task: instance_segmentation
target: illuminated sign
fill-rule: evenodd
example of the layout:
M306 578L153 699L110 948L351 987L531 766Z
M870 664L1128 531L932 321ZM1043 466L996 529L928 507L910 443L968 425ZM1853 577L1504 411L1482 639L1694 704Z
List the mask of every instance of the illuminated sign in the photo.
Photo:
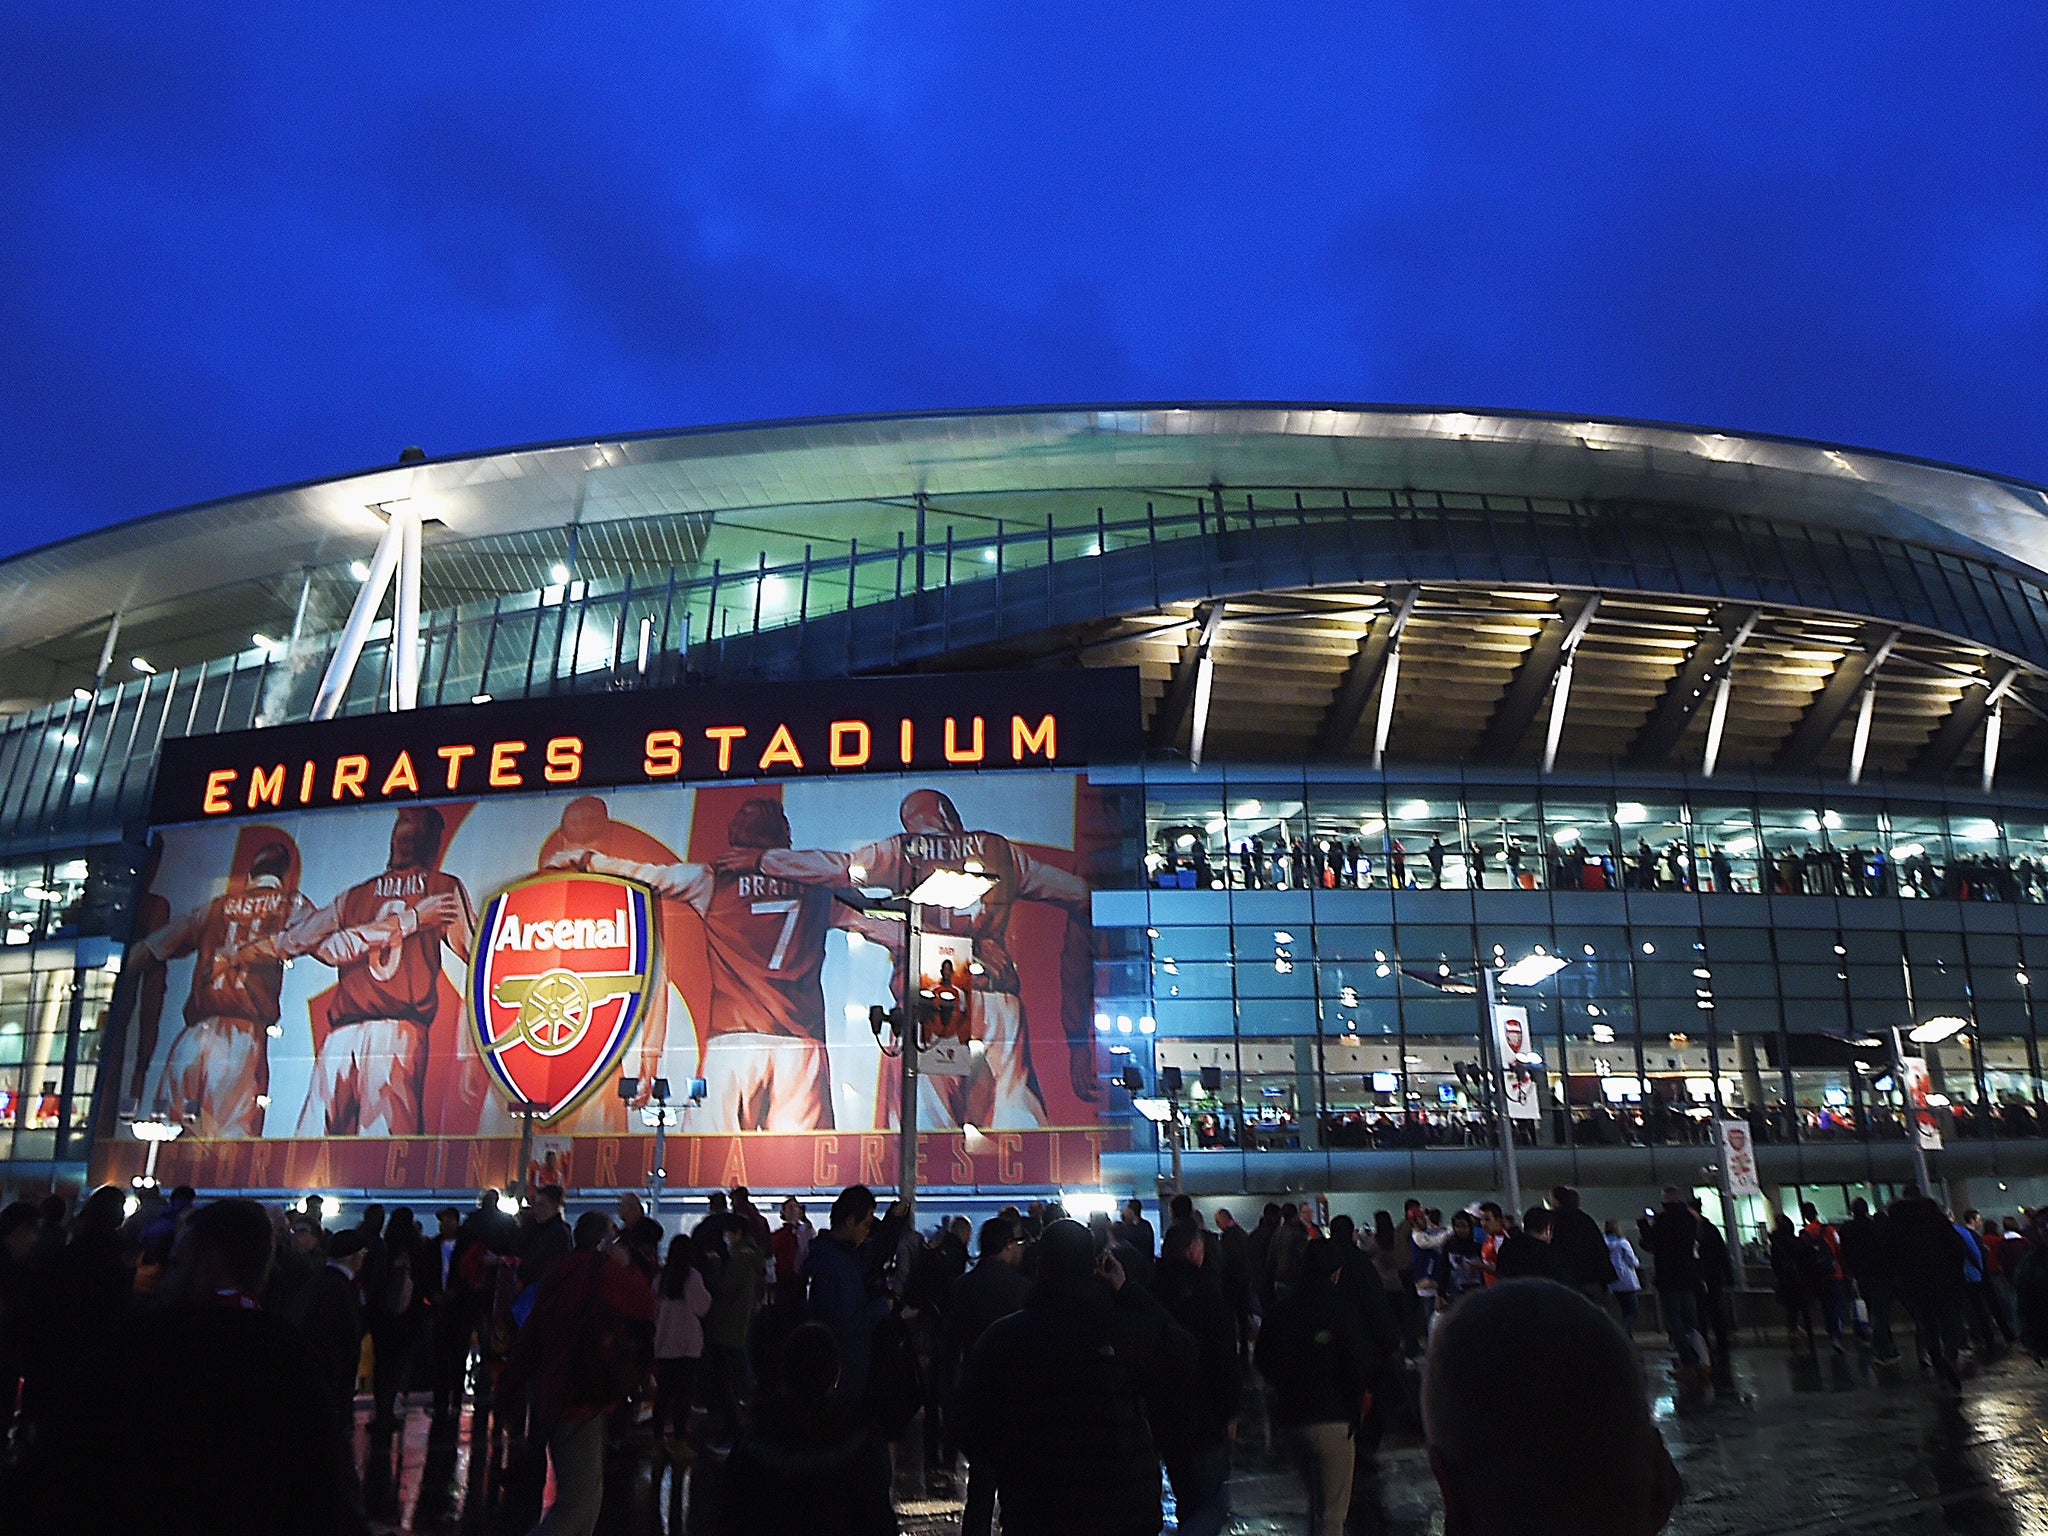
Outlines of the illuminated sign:
M1136 669L1069 669L1043 672L962 674L597 693L395 713L167 741L160 754L151 817L157 825L283 811L451 797L470 799L538 791L810 775L1075 767L1134 758L1141 749Z
M517 881L500 891L485 907L478 925L470 970L467 1013L474 1043L494 1082L512 1103L545 1106L539 1118L552 1121L577 1107L616 1065L640 1025L657 969L649 890L641 884L601 874L554 870Z

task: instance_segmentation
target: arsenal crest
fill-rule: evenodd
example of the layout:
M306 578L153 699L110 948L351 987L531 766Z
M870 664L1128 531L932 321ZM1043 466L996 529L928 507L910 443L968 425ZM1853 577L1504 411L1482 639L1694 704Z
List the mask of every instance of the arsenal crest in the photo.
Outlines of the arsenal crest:
M641 1025L657 970L652 900L645 885L592 872L554 871L519 880L500 891L482 911L469 981L468 1015L480 1056L503 1091L514 1100L549 1106L543 1119L553 1120L571 1111L600 1084L620 1059Z

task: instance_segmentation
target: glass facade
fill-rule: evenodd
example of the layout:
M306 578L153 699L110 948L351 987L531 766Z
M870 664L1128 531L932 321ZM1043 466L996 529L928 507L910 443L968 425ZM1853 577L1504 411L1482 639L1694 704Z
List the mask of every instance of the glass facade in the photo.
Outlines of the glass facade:
M1524 1145L1559 1149L1697 1147L1711 1159L1717 1113L1748 1120L1763 1145L1904 1144L1905 1124L1889 1033L1941 1015L1964 1021L1950 1038L1924 1047L1952 1145L2048 1136L2034 972L2048 978L2048 855L2038 811L2026 805L1736 782L1522 784L1309 772L1195 775L1184 769L1145 773L1147 891L1097 896L1099 1029L1147 1080L1178 1068L1191 1114L1183 1145L1191 1152L1488 1149L1495 1135L1480 1035L1477 969L1542 950L1568 963L1544 985L1501 993L1527 1009L1541 1113L1517 1127Z

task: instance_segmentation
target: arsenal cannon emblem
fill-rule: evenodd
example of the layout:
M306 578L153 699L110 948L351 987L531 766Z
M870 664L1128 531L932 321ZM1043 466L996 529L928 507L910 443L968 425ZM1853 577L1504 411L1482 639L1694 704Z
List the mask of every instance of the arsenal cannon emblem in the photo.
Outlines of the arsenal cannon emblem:
M469 982L468 1017L478 1052L501 1089L514 1101L545 1105L549 1121L569 1112L603 1082L638 1032L658 970L651 894L645 886L612 876L557 870L516 881L495 895L482 912Z

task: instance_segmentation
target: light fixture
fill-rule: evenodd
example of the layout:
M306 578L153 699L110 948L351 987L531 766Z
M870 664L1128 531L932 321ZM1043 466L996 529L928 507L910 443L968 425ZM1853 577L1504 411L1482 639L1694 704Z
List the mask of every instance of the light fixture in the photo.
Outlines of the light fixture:
M135 671L144 675L155 675L158 669L144 658L140 656L131 657L131 664Z
M559 561L551 565L549 572L550 582L555 585L562 585L568 582L570 573L568 567Z
M1562 969L1569 963L1563 958L1546 954L1540 950L1499 971L1497 979L1505 985L1526 987L1537 985Z
M79 702L91 702L94 697L92 690L80 686L73 689L73 698Z
M971 907L996 886L997 881L988 875L941 868L932 870L909 895L909 900L917 904L959 910Z
M365 561L358 559L351 562L349 566L349 575L358 582L364 582L368 580L370 573L370 565Z
M1628 826L1641 824L1649 819L1648 809L1642 804L1635 802L1620 802L1616 807L1615 820L1617 825Z
M1156 1031L1156 1021L1151 1015L1139 1016L1137 1023L1139 1033L1145 1035L1153 1035Z
M1116 1029L1119 1034L1131 1034L1133 1027L1133 1021L1129 1016L1119 1015L1116 1019Z
M253 632L251 636L252 645L260 649L267 651L275 647L278 642L262 632Z
M2027 972L2023 970L2017 972L2015 977L2017 984L2024 987L2030 985L2030 980Z
M1654 955L1655 951L1655 944L1646 940L1641 946L1642 953L1646 955Z
M1262 810L1262 803L1256 799L1249 799L1240 803L1236 808L1233 814L1240 819L1259 816Z
M1134 1096L1132 1100L1133 1107L1145 1118L1155 1123L1164 1123L1171 1118L1171 1106L1168 1100L1164 1098Z
M1588 957L1594 956L1596 952L1594 944L1587 943L1582 946L1584 955Z
M1833 946L1833 952L1838 956L1846 956L1846 947L1842 944L1838 943Z
M1948 1039L1969 1027L1966 1019L1951 1015L1936 1017L1915 1025L1908 1032L1909 1038L1916 1043L1926 1044L1935 1043Z
M1416 799L1405 803L1396 808L1395 815L1400 820L1418 820L1428 818L1431 811L1430 805L1426 800Z
M474 705L489 704L492 700L492 694L485 692L480 692L471 697L470 702Z
M132 1134L139 1140L146 1142L163 1143L175 1140L184 1133L183 1123L159 1117L132 1121Z
M1696 967L1693 972L1694 978L1705 979L1711 979L1711 974L1710 970L1704 967Z

